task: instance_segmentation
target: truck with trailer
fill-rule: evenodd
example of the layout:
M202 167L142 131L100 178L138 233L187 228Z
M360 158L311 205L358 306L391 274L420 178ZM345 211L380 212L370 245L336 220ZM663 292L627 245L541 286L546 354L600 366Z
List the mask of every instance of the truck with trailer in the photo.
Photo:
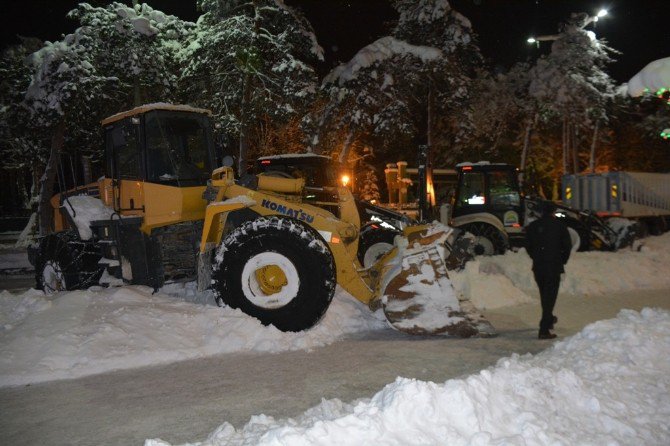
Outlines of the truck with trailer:
M668 230L670 223L670 173L629 172L619 171L598 173L563 175L562 180L562 187L563 203L570 208L585 212L595 213L599 217L611 220L615 218L622 218L636 221L639 234L643 236L647 234L657 235Z

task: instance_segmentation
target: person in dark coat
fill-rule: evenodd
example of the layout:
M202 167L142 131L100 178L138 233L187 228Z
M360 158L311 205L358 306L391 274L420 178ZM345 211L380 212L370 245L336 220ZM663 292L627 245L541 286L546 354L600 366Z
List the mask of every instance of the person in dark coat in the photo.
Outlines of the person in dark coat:
M527 227L526 234L526 249L533 262L532 270L540 292L542 311L538 339L552 339L557 336L550 331L553 327L557 320L553 312L559 288L561 275L564 271L564 267L570 256L572 246L571 239L566 225L561 219L554 216L556 208L552 202L545 201L538 204L538 210L541 216Z

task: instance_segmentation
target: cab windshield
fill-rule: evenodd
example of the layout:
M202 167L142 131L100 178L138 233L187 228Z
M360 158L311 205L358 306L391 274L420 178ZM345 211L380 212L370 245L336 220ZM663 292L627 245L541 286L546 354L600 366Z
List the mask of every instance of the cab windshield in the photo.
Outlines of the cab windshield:
M181 185L204 185L211 174L212 166L209 150L211 143L211 135L206 116L177 112L155 111L145 115L145 129L147 180L151 182L171 183Z

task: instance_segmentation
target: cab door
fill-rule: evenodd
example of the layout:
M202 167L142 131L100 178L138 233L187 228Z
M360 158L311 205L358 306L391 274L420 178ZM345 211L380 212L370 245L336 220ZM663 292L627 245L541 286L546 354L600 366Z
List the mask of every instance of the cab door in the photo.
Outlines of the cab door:
M144 209L143 190L143 164L139 130L139 117L133 117L115 123L106 129L107 163L108 168L107 176L112 179L113 208L119 213L125 215L141 215Z

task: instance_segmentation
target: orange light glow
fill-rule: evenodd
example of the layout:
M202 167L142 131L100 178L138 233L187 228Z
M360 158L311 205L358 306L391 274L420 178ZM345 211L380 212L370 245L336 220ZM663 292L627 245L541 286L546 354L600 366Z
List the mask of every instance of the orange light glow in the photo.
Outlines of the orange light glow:
M342 184L342 185L346 187L349 183L350 182L350 178L349 175L345 174L341 176L340 180Z

